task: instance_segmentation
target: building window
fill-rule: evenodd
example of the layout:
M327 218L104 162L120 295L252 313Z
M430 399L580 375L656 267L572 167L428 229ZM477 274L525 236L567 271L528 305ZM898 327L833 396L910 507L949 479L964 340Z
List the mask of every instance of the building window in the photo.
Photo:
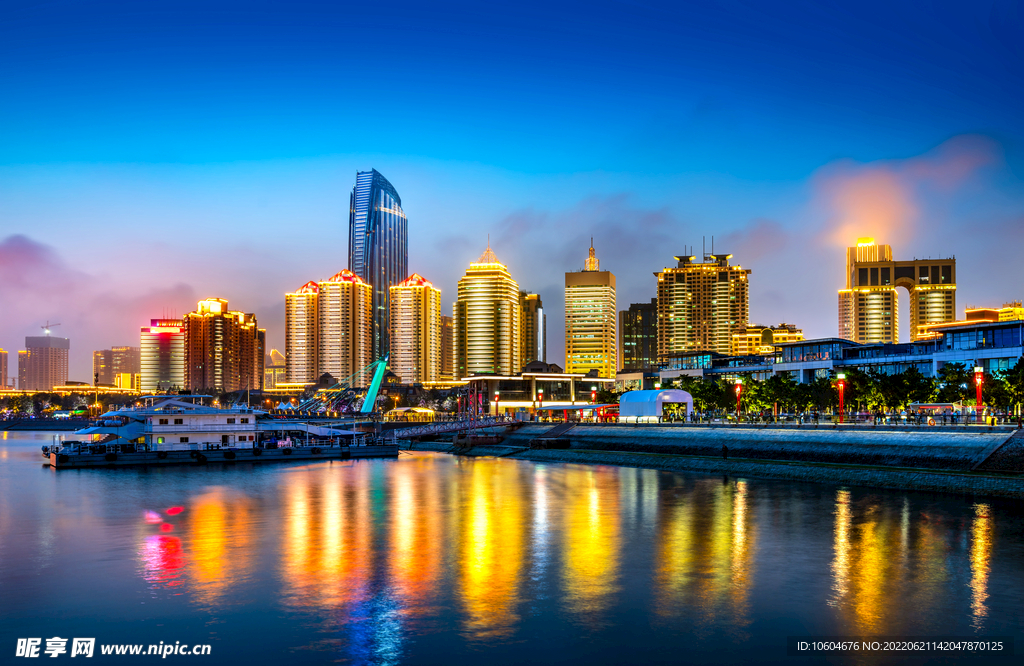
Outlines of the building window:
M183 424L183 419L179 418L174 419L174 425L179 425Z
M167 425L168 423L168 419L164 418L160 418L162 419L159 419L159 424L162 425Z
M179 443L187 443L189 442L189 438L187 437L180 437L179 441L181 442Z
M247 418L241 418L241 423L243 424L247 424L249 423L249 419Z
M235 418L228 418L227 420L227 424L234 424L235 422Z

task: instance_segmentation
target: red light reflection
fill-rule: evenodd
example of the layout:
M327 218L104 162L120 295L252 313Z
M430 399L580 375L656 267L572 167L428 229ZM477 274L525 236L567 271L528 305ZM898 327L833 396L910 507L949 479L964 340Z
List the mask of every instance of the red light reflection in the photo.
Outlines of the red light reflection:
M170 516L178 515L184 511L183 507L175 506L176 507L171 507L166 510L166 514Z
M165 523L160 526L161 531L165 532L169 532L174 530L173 525L166 523Z

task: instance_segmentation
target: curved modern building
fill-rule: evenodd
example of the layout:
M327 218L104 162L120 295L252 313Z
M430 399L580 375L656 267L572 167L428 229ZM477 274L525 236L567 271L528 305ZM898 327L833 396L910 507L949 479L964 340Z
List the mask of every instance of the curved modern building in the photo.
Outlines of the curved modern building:
M453 307L454 329L454 371L456 378L464 378L476 374L498 374L511 375L521 370L520 348L521 322L520 294L518 284L488 246L485 252L476 262L472 262L465 276L459 281L457 300Z
M349 242L349 270L372 287L372 359L378 359L390 351L390 287L398 284L408 277L408 247L407 218L401 206L401 199L391 183L375 169L365 172L357 172L355 185L350 199Z

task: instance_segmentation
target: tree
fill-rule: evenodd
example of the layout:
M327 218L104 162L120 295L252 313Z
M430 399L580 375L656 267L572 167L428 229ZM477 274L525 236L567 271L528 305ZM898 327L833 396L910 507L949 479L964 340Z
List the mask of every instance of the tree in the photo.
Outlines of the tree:
M788 373L782 373L773 375L761 384L762 393L766 402L774 406L778 404L781 411L786 411L786 407L792 403L793 394L795 383L792 378Z
M960 401L968 401L973 382L972 374L963 363L950 362L943 365L938 372L936 380L936 395L938 402L950 403Z
M1024 355L1016 363L1014 367L1004 372L1002 377L1004 386L1011 404L1019 410L1024 400Z
M914 402L923 403L931 401L934 391L934 380L925 377L916 367L912 366L902 373L902 379L904 386L904 391L908 402Z
M838 392L831 379L823 377L817 377L808 385L809 393L809 401L819 412L838 403Z

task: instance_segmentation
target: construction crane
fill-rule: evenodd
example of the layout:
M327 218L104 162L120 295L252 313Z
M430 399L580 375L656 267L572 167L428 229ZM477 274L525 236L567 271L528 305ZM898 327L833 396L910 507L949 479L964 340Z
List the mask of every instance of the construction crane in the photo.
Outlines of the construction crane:
M61 325L60 323L50 324L47 319L46 325L41 326L41 327L46 335L49 335L51 331L49 330L53 327L55 327Z

